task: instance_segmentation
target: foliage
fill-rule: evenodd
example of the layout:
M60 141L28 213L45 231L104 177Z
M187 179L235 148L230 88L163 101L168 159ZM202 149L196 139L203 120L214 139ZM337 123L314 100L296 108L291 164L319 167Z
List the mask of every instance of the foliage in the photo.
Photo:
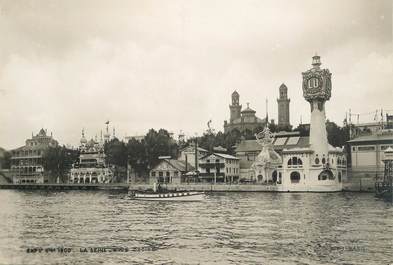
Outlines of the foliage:
M127 165L127 148L124 142L120 141L116 138L115 138L110 141L104 144L104 151L106 155L106 163L110 165L114 165L120 167L124 167L124 169Z
M49 173L49 182L56 182L58 176L62 183L67 182L67 174L71 168L73 163L78 160L78 152L75 150L69 149L64 146L58 146L54 147L50 147L46 149L42 157L44 169Z
M0 169L10 169L11 165L11 156L12 156L10 152L8 151L4 151L2 156L0 156Z
M158 157L161 156L166 156L177 157L178 153L178 148L177 144L170 136L168 131L164 129L160 129L158 132L151 128L144 138L144 144L146 152L147 164L149 169L156 166L159 160Z

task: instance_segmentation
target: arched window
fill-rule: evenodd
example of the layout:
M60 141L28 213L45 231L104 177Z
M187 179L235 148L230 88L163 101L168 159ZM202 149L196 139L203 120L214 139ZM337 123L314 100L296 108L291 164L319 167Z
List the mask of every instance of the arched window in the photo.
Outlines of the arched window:
M297 160L297 164L300 165L302 165L303 164L301 159L299 157Z
M340 172L338 172L338 180L341 184L342 178L342 173Z
M323 156L322 160L322 164L325 164L326 162L326 160Z
M275 169L272 174L272 179L273 183L276 183L277 181L277 172Z
M298 163L297 164L298 160L297 162L297 157L293 157L292 159L292 163L293 165L297 165Z
M335 177L331 170L325 170L321 172L318 177L318 180L325 180L329 179L330 180L334 180L335 178Z
M279 176L278 183L281 184L282 182L282 174L283 173L279 172Z
M291 183L298 183L300 180L300 173L296 171L292 172L290 175Z
M316 158L315 159L315 164L319 164L320 162L318 157Z
M287 165L290 166L292 165L292 159L291 157L288 161Z

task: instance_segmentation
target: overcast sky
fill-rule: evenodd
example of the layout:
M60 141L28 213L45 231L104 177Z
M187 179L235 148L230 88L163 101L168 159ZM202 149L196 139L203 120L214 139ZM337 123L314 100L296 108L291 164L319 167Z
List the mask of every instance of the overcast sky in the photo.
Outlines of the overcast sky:
M223 130L223 121L229 119L230 94L235 90L239 91L241 104L249 103L261 118L265 117L265 98L269 100L269 117L277 120L277 107L278 87L285 82L291 101L290 106L291 124L298 125L301 115L305 124L310 120L309 104L302 98L301 73L311 67L311 57L317 52L321 57L323 67L329 68L332 73L332 97L327 105L327 118L341 124L349 108L355 113L368 113L380 108L393 110L392 1L348 0L298 1L227 1L145 1L4 1L0 0L0 147L13 148L24 145L25 139L38 132L41 127L46 128L62 144L78 145L82 127L89 138L99 133L106 120L110 120L119 136L144 134L150 128L165 128L177 134L181 129L189 135L202 134L209 119L216 130ZM374 115L360 116L360 121L373 121Z

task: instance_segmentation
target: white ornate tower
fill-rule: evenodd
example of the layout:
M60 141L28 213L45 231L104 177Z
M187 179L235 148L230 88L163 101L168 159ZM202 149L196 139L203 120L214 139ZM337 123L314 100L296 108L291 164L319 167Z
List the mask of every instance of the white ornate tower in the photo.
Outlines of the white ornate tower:
M328 159L328 144L326 127L325 102L331 98L331 74L328 69L320 69L321 62L320 61L320 56L316 55L312 57L312 68L307 71L302 73L303 77L303 97L310 103L311 109L310 139L311 148L314 152L314 158L313 162L317 164L320 163L319 161Z

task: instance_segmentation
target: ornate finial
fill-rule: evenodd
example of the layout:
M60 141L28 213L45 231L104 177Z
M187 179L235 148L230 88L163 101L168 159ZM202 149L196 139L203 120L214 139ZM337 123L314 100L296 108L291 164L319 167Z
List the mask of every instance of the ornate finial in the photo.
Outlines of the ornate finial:
M319 68L319 67L321 64L320 60L320 56L318 56L317 54L313 56L312 59L312 64L314 68Z
M259 144L263 146L266 146L272 143L274 138L272 133L271 133L269 128L267 127L269 126L265 126L264 130L261 132L257 134L255 134L256 140L258 143Z

